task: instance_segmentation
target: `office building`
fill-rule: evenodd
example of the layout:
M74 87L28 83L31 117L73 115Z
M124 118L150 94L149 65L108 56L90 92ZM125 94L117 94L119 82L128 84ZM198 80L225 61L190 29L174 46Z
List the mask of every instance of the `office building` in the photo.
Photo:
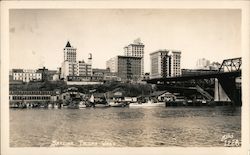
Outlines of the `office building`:
M164 78L168 77L179 76L181 73L180 65L181 61L181 51L165 50L159 50L150 54L151 66L151 78Z
M144 45L139 38L135 40L134 41L134 42L130 44L129 45L124 47L124 54L125 56L140 57L141 59L141 76L145 75L144 74Z
M71 45L69 41L68 41L64 49L64 60L62 64L61 71L61 75L60 77L67 81L69 76L72 79L74 79L74 76L77 76L79 80L80 76L81 77L84 79L86 79L86 75L88 77L92 76L92 54L89 54L88 61L88 62L83 61L85 60L79 61L77 61L77 55L76 48L75 48L72 46Z
M109 68L111 72L116 72L118 77L120 77L122 81L136 81L141 79L141 67L142 69L141 63L142 65L141 60L142 59L141 57L127 56L117 56L107 61L107 68Z

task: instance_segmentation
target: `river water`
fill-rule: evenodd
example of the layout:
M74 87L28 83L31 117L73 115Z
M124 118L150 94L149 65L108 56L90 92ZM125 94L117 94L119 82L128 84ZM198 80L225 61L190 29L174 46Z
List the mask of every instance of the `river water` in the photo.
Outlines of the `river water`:
M160 108L108 108L66 109L10 109L10 147L65 147L69 146L84 147L139 147L143 146L148 147L158 147L181 146L187 147L200 146L206 147L213 146L225 147L225 137L238 140L240 143L241 137L241 108L232 109L231 107L170 107L164 108Z

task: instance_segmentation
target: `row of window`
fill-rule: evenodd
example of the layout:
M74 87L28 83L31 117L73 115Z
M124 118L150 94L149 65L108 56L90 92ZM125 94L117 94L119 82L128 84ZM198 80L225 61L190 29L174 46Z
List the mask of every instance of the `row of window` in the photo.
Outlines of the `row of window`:
M14 73L14 76L41 76L43 74L39 73Z
M14 94L27 95L50 95L54 93L53 91L11 91L10 94Z
M50 100L50 97L48 96L13 96L12 99L15 100Z

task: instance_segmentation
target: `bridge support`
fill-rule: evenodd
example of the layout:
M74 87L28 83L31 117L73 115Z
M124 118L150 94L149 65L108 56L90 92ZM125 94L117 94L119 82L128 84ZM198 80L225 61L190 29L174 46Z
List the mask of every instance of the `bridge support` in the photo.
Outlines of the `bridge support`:
M218 82L217 87L215 83L215 90L218 89L218 91L214 94L218 93L218 96L219 100L224 99L230 99L232 103L233 106L240 105L241 105L240 96L239 97L238 92L236 88L236 80L235 82L236 78L234 77L229 77L223 76L218 78Z
M223 101L221 102L227 101L231 101L227 94L225 92L218 80L219 79L215 79L214 90L214 101L220 101L218 102Z

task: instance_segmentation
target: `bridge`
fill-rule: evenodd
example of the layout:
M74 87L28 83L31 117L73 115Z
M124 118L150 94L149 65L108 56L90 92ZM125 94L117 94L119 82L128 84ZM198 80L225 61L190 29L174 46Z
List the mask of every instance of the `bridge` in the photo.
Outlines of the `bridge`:
M221 93L221 92L220 88L224 89L223 90L230 99L233 105L234 104L241 104L241 98L237 93L236 83L236 79L237 77L241 77L241 67L242 63L241 58L240 56L239 58L227 59L224 60L218 70L218 71L214 72L192 75L188 75L172 77L161 78L157 78L146 80L147 83L155 84L160 85L170 85L171 83L180 82L191 81L189 80L195 81L196 85L196 90L199 92L209 100L213 100L213 99L210 94L205 91L199 86L197 81L200 80L204 80L208 79L208 80L212 79L216 80L214 88L215 93Z

